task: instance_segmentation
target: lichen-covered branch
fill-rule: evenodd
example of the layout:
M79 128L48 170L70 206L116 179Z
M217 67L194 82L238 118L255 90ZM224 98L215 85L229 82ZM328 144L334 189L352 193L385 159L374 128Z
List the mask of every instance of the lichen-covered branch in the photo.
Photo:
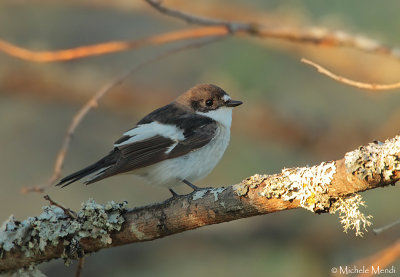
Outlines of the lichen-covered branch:
M0 273L28 267L54 258L74 259L105 248L131 243L152 240L207 225L230 221L242 218L302 207L315 213L338 212L345 229L355 229L357 234L362 234L362 229L370 224L368 216L364 216L358 209L363 203L360 196L356 193L383 186L392 185L400 179L400 135L385 142L375 142L346 154L343 159L309 167L284 169L281 173L272 175L254 175L235 185L222 188L207 188L185 195L172 198L160 203L128 210L126 202L119 204L112 202L105 205L96 204L93 200L86 201L76 217L69 217L61 208L54 206L46 206L41 216L28 218L22 222L17 221L12 217L4 223L0 231Z

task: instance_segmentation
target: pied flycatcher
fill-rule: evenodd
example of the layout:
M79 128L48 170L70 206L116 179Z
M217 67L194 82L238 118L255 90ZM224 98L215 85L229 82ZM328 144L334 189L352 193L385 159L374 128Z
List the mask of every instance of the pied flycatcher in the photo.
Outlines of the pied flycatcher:
M232 118L232 109L243 102L232 100L226 92L217 86L210 84L199 84L184 93L171 103L152 112L139 121L135 127L124 133L122 137L114 143L114 149L106 156L95 163L60 180L57 185L66 186L84 177L89 176L84 184L90 184L111 176L121 173L131 173L144 178L151 184L168 187L173 194L171 187L183 182L196 190L199 189L191 183L208 175L218 163L226 149L230 139L230 130Z

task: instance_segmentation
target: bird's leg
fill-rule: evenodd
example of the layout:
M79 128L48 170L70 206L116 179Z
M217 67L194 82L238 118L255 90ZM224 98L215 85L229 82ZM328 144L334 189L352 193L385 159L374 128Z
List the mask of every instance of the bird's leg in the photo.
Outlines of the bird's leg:
M177 197L180 195L178 194L173 190L170 188L169 189L170 193L171 191L172 197L173 198Z
M201 189L201 188L198 187L193 184L185 179L184 179L181 181L190 187L195 191L197 191Z

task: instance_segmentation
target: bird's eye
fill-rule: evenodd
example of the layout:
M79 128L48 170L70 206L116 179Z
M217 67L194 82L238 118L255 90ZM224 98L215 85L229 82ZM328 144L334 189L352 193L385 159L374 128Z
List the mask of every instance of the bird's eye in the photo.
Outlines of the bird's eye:
M213 100L211 99L207 99L209 100L205 100L207 101L205 102L208 107L211 107L213 104Z

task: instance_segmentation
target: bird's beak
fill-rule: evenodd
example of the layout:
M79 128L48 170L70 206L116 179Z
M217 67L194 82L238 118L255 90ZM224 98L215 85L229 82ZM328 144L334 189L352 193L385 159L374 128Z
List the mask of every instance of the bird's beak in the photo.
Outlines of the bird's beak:
M240 101L232 100L227 100L229 101L225 102L225 106L230 107L235 107L240 105L244 102Z

